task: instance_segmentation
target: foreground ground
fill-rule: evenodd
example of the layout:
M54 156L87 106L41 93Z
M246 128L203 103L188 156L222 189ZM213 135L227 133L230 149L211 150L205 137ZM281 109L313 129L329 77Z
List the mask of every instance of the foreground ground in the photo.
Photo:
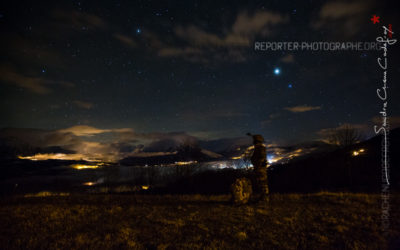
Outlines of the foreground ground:
M331 193L320 193L307 195L289 194L273 195L270 204L258 203L237 207L228 204L229 196L201 196L197 195L185 196L121 195L82 195L39 197L19 197L5 198L0 201L0 249L111 249L188 249L206 248L213 249L387 249L399 249L400 227L400 195L391 195L391 209L390 213L391 225L389 236L393 240L390 247L381 230L381 201L379 195Z

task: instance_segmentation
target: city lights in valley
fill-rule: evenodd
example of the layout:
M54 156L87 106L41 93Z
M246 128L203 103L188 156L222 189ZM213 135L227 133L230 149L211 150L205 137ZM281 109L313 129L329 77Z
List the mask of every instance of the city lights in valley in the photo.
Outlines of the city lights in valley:
M357 156L364 153L365 151L365 149L358 149L360 150L355 150L352 152L352 156Z
M78 164L75 164L71 165L71 167L78 170L87 169L95 169L100 167L100 165L90 165Z

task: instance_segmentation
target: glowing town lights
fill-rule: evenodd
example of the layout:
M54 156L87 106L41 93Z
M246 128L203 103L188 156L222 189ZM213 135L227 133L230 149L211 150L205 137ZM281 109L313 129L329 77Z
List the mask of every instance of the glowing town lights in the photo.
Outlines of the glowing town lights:
M365 152L365 149L358 149L360 150L356 150L352 152L352 156L357 156Z
M65 154L59 153L55 153L57 154L36 154L32 156L18 156L19 159L25 159L34 161L43 160L48 160L61 159L65 159L67 155Z
M37 161L39 159L34 158L34 156L18 156L18 159L27 160Z
M83 185L88 186L92 186L96 184L97 183L91 182L87 182L83 183Z
M243 159L247 157L254 148L254 145L250 146L241 154L243 155L232 157L230 158L233 160Z
M149 188L149 186L142 186L143 191L144 190L148 190Z
M31 156L18 156L19 159L26 160L36 161L49 160L83 160L92 162L96 162L100 161L96 159L91 159L82 154L69 154L57 153L43 154L39 153Z
M89 165L77 164L73 164L75 165L71 165L71 167L78 170L87 169L94 169L99 168L99 165Z
M58 193L46 191L42 191L38 193L28 194L24 195L24 197L41 197L58 196L68 196L71 194L67 193Z
M221 169L229 168L226 163L227 162L221 162L223 163L218 163L213 165L214 168Z
M275 156L276 157L268 155L267 158L267 162L270 164L275 163L283 159L283 157L279 157Z
M197 161L190 161L186 162L175 162L176 165L189 165L197 163Z

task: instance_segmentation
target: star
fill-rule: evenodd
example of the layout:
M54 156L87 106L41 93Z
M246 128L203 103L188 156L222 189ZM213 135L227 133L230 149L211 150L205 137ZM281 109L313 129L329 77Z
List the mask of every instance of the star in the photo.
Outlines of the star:
M374 23L373 24L379 23L380 22L379 19L381 17L374 15L373 16L370 20Z
M274 73L275 75L279 75L280 73L280 69L279 68L275 68L274 71Z
M139 34L143 31L139 28L136 29L136 34Z
M292 84L288 84L288 88L292 88L293 87Z

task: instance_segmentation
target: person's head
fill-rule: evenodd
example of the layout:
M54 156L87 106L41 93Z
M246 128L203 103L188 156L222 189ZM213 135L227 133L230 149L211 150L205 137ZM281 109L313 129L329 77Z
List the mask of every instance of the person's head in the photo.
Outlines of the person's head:
M258 134L256 135L252 135L253 140L253 144L255 144L264 143L265 141L262 135L258 135Z

